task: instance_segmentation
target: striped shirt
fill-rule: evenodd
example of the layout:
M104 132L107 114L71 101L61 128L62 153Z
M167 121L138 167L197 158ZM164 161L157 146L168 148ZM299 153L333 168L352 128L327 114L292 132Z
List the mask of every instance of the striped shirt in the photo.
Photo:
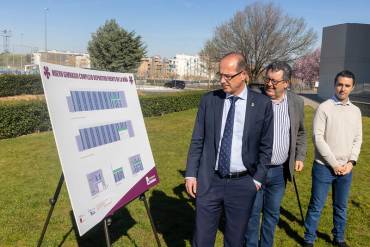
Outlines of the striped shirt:
M289 154L290 140L290 119L288 109L288 105L287 94L285 93L283 100L279 102L272 102L273 109L274 115L274 132L273 147L271 163L273 165L280 165L286 162L288 158Z

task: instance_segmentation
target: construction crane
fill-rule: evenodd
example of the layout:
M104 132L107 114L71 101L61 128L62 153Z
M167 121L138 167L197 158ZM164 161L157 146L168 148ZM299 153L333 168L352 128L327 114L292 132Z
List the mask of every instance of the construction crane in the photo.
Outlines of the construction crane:
M6 30L1 30L0 32L0 36L4 37L3 38L3 53L9 53L9 40L12 35L12 34L11 30L8 30L4 29Z

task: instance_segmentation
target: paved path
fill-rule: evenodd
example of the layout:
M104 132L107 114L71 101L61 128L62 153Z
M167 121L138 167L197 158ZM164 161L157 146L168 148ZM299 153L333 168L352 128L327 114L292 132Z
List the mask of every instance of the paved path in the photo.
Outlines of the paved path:
M300 95L300 97L302 97L304 101L304 105L306 105L310 106L315 109L317 108L320 103L312 99L310 99L307 97Z

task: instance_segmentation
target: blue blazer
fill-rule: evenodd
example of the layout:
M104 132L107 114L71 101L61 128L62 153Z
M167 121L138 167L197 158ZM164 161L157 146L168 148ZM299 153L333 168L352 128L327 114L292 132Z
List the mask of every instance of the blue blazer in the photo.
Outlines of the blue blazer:
M186 177L197 177L197 197L207 192L210 187L212 179L214 175L218 148L220 140L222 117L224 102L226 95L222 90L215 90L207 93L202 97L198 111L193 132L187 160ZM267 169L265 165L269 165L271 161L273 142L273 113L271 100L267 96L248 90L244 129L243 135L242 154L243 163L255 180L263 183L266 175Z

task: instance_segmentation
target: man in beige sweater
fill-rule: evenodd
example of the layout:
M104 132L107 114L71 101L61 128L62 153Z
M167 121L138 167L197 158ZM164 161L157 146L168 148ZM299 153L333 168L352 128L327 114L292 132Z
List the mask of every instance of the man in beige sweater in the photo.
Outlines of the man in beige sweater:
M353 89L355 84L355 77L352 72L345 70L336 75L334 82L335 93L333 97L319 105L314 117L313 126L313 140L315 148L315 158L312 170L312 186L311 197L305 221L304 246L312 246L316 238L316 232L320 216L326 200L330 186L332 187L333 199L333 220L334 226L332 231L334 239L334 246L347 247L344 236L347 216L346 214L349 194L352 177L352 170L355 165L359 155L362 141L362 124L361 113L359 109L349 101L349 96Z

